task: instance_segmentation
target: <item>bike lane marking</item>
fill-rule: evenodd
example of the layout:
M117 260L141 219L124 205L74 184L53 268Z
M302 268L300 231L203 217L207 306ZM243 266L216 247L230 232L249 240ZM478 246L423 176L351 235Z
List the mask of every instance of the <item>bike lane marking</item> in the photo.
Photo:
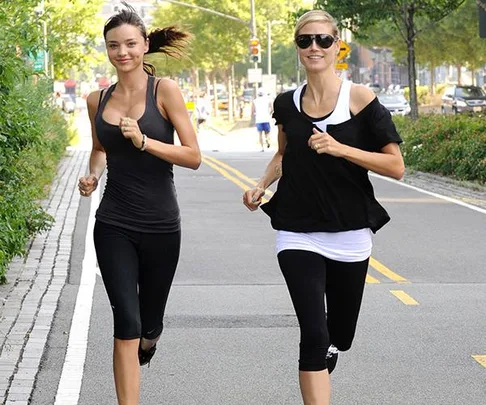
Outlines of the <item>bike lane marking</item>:
M94 214L99 204L100 194L99 189L96 189L91 196L89 215L85 240L85 250L82 265L82 273L69 335L68 345L54 405L78 405L82 382L88 342L88 337L94 289L96 281L96 267L97 263L93 238L93 232L95 220Z

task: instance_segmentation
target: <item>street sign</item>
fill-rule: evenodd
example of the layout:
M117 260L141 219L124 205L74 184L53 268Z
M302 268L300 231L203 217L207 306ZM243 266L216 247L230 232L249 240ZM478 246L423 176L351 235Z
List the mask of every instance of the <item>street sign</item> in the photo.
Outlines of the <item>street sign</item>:
M338 63L335 65L335 69L340 70L344 70L348 69L348 64L346 63Z
M348 55L351 50L350 46L345 42L343 41L341 41L340 45L340 49L339 53L337 57L337 61L342 60Z
M39 52L38 50L34 63L33 68L35 72L45 71L45 60L46 54L44 50L40 50Z
M43 50L38 50L35 57L34 58L34 54L29 52L28 56L31 61L33 69L36 72L41 72L45 70L45 62L46 52Z
M248 83L258 83L262 82L262 69L260 68L255 68L253 69L248 69L247 75L248 79Z

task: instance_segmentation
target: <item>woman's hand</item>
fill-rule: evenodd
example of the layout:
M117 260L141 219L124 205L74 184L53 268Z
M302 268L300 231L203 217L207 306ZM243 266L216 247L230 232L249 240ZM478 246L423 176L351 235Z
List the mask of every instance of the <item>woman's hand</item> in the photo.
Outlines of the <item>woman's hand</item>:
M261 204L261 200L265 193L264 189L260 187L255 187L251 189L246 191L243 196L243 203L250 211L254 211L258 209L259 205Z
M342 157L345 155L345 151L346 145L344 145L335 140L333 137L326 132L320 132L314 128L313 131L313 135L309 138L308 145L319 154L328 154L337 157Z
M95 191L98 185L98 180L96 176L92 174L89 175L84 177L79 178L78 188L80 192L81 196L88 197Z
M128 117L121 117L119 126L124 137L131 140L134 146L139 150L142 146L143 136L138 125L137 121Z

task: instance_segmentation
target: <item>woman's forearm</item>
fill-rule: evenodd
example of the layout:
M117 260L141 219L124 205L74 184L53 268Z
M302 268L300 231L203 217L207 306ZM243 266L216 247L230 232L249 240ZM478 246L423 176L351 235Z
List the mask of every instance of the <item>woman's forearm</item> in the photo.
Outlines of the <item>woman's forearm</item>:
M201 155L199 149L181 145L174 145L168 144L152 139L147 138L147 145L145 151L146 153L150 153L155 156L168 162L175 165L193 169L197 169L200 165L201 161Z
M404 173L404 165L402 156L398 153L380 153L364 151L356 148L346 147L343 157L348 160L354 163L378 174L396 179L398 180L402 178ZM396 149L398 149L397 145Z
M93 175L99 180L103 173L106 166L106 153L102 150L96 149L92 149L90 157L89 167L90 171L90 175Z
M256 187L261 188L265 190L276 181L279 180L282 175L282 153L277 152L272 159L268 165L262 178L258 182Z

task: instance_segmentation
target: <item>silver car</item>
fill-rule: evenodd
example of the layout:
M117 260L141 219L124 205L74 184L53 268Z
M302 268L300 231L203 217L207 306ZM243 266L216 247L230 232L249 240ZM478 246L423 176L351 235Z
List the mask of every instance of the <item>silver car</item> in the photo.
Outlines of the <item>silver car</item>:
M394 94L384 93L377 94L378 99L383 106L389 110L392 115L400 115L405 116L410 114L411 110L409 103L403 94L393 93Z
M482 88L475 86L468 86L454 85L446 88L442 98L441 110L443 114L448 113L456 114L467 113L479 113L486 112L486 94Z

